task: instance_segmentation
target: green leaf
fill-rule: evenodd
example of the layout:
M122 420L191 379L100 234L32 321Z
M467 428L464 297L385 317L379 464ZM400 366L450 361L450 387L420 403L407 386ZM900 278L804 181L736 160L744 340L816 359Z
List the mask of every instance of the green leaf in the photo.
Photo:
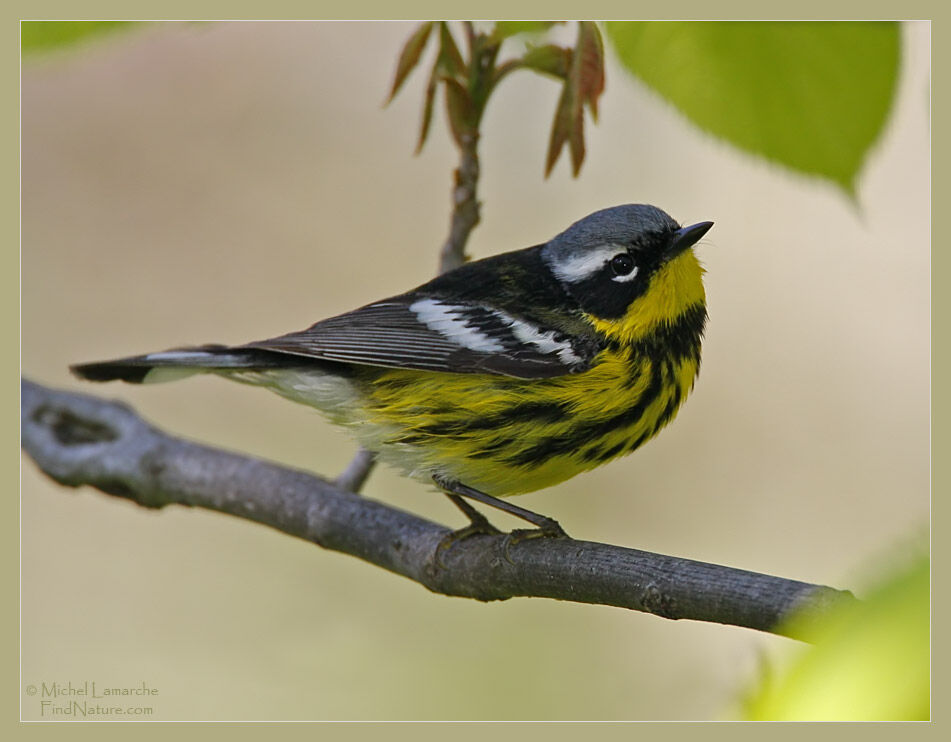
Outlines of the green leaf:
M404 46L399 58L393 84L386 103L392 101L413 69L418 65L422 52L430 35L433 25L432 21L423 24L413 33Z
M929 614L930 610L929 561L924 548L924 554L907 568L877 587L863 600L820 618L806 616L796 619L796 635L809 635L814 641L787 671L775 677L767 677L760 687L746 702L746 718L763 720L928 720L930 712L929 700L930 680Z
M472 132L472 124L474 117L474 109L472 100L466 88L454 79L447 78L444 80L448 120L450 124L450 130L454 140L460 148L464 148L463 138L465 134Z
M448 77L459 77L465 80L466 66L446 22L440 22L440 64L442 72Z
M116 29L132 25L129 21L22 21L20 27L20 37L21 49L24 54L50 50L71 45Z
M499 21L495 23L491 36L492 42L499 42L516 35L523 34L538 34L543 33L555 25L562 22L554 21Z
M545 45L534 47L530 47L519 61L520 65L531 70L563 79L567 76L571 58L570 50L554 45Z
M895 93L900 57L900 29L896 23L874 22L611 22L606 28L624 67L645 82L701 128L741 148L798 171L830 179L851 194L864 159L884 127Z

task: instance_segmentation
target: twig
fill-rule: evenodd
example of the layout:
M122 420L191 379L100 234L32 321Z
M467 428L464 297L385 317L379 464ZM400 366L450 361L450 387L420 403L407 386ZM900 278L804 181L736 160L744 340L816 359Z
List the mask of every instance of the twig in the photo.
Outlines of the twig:
M479 134L477 125L473 132L461 134L460 151L460 165L454 172L454 186L452 192L453 206L449 234L439 253L438 273L442 274L463 265L466 260L465 251L469 236L480 220L480 205L477 198L477 189L480 172L478 153ZM376 464L374 455L362 447L336 480L337 486L358 493ZM471 54L474 54L474 37L471 24L465 24Z
M449 236L440 251L439 272L443 273L461 266L465 261L465 249L470 233L480 221L480 205L477 199L477 187L480 171L478 152L478 133L463 133L460 151L460 164L454 173L453 204Z
M206 508L255 521L330 549L347 553L416 581L436 593L494 601L517 596L533 596L625 607L673 619L683 618L727 624L790 635L782 622L798 609L821 613L854 597L848 592L731 568L598 543L564 539L528 539L507 546L505 536L477 535L455 543L434 562L436 548L448 528L339 488L314 475L171 437L146 423L126 405L89 396L53 390L24 380L21 385L21 432L23 448L46 474L65 486L89 485L150 508L176 504Z
M460 164L454 173L453 206L449 235L440 250L438 272L444 273L460 266L466 261L465 248L470 234L480 220L477 196L477 185L480 171L477 148L478 134L467 134L463 136ZM361 448L336 480L337 486L358 493L374 467L375 457L371 452Z
M334 480L334 484L337 488L354 493L359 493L372 470L375 463L375 453L361 447L343 472Z

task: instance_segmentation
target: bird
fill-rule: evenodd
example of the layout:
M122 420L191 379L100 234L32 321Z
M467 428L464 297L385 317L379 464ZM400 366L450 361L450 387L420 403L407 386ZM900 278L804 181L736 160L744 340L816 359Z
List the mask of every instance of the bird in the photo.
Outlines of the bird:
M331 422L348 430L365 449L410 477L436 485L468 516L470 525L453 533L499 532L469 500L502 510L532 523L538 536L565 536L557 520L502 498L546 488L638 449L672 420L697 381L707 312L702 267L693 249L714 224L710 220L683 227L660 208L646 204L625 204L593 212L544 243L468 262L411 290L323 320L303 330L241 345L199 345L71 366L74 374L88 381L163 382L205 372L262 388L316 409Z

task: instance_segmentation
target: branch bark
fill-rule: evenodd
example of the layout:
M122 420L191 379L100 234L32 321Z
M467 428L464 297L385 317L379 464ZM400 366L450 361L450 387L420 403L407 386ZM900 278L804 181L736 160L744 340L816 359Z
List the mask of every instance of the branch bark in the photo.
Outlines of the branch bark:
M23 449L49 477L66 486L90 485L104 492L154 509L174 504L206 508L261 523L329 549L350 554L422 584L433 592L488 601L520 596L542 597L623 607L673 619L689 619L729 624L806 639L782 626L785 619L802 609L820 614L854 598L849 592L727 567L609 545L568 539L534 539L508 544L504 535L477 535L455 543L435 561L436 547L450 529L337 487L321 477L176 438L151 426L123 403L55 390L25 380L21 381L21 441Z

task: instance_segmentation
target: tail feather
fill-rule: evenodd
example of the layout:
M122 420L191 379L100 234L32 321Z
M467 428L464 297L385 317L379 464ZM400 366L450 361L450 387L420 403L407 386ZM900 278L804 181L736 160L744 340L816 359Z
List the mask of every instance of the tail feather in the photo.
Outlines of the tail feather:
M198 373L215 370L272 368L286 365L286 360L282 361L279 354L261 350L232 348L225 346L203 346L195 348L184 348L106 361L71 365L70 370L80 378L95 382L119 380L131 383L149 383L174 380Z

